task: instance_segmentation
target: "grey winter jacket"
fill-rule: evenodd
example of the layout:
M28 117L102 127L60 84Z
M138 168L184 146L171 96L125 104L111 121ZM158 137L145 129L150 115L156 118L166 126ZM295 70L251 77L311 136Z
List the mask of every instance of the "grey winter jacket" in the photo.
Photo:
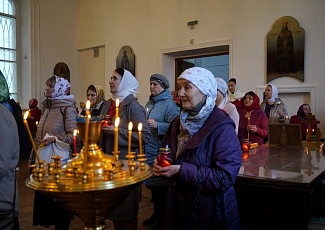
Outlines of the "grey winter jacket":
M17 126L16 121L14 117L7 107L0 103L0 160L0 211L7 211L12 210L13 204L14 192L15 186L16 188L15 211L17 214L19 205L18 192L18 187L15 183L16 180L15 175L15 167L17 166L19 159L19 139Z
M286 106L282 100L280 99L282 98L276 98L276 100L270 111L269 118L268 116L269 122L270 123L285 123L286 116L288 116L288 112ZM261 104L261 108L265 113L265 109L267 102L265 99ZM283 119L282 117L281 119L277 113L278 110L282 111L284 115Z

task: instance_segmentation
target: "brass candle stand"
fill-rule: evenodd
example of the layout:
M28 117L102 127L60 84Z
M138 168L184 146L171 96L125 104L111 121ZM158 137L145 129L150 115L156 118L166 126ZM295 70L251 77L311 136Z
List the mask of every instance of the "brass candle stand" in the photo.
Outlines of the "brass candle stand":
M138 155L136 161L134 153L127 160L118 160L119 151L111 156L104 154L97 144L101 133L102 121L90 121L89 126L88 145L82 149L77 156L69 160L65 165L61 165L60 161L60 157L54 157L54 163L49 163L45 165L42 161L33 166L31 175L26 180L26 186L30 188L38 191L56 200L61 206L70 211L80 218L85 224L85 229L89 230L94 229L98 230L105 229L105 218L126 196L144 180L148 178L152 175L152 170L145 162L144 154ZM78 128L80 133L80 137L84 137L85 127L85 122L78 122Z

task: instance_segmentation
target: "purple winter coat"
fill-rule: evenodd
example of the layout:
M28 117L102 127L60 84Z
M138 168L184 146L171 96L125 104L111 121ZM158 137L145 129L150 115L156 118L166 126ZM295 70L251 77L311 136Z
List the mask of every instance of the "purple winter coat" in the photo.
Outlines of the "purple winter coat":
M216 106L205 123L192 138L185 152L176 159L174 163L181 165L180 174L172 178L167 205L167 215L168 229L240 229L240 223L236 195L233 186L236 180L242 161L242 154L241 147L235 132L235 125L231 118L223 111ZM170 126L170 128L166 136L166 141L169 145L174 156L177 148L177 137L179 133L180 121L178 116Z

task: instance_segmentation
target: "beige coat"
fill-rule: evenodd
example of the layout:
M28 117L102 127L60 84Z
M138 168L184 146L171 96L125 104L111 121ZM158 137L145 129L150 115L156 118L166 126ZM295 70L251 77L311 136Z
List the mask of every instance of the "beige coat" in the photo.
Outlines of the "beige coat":
M77 116L76 109L76 103L74 99L61 99L57 100L46 100L46 106L40 120L37 131L36 138L36 143L39 143L40 140L44 138L45 134L54 135L60 140L71 145L73 144L73 133L76 128L77 130L77 125L76 120ZM66 118L64 122L63 117L64 111L67 106L65 114Z

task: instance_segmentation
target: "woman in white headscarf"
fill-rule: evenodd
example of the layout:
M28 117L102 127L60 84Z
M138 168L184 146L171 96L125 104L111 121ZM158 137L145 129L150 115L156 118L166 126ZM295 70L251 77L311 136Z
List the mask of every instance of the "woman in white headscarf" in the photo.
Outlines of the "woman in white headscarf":
M288 112L286 106L282 100L278 96L278 88L272 84L268 84L264 92L264 97L265 97L262 103L261 104L261 108L265 113L268 119L269 119L269 123L284 123L286 122L286 118L288 118Z
M119 99L119 110L118 117L120 117L120 121L118 131L118 150L120 151L119 158L123 160L128 153L128 126L129 122L133 122L131 151L138 153L139 151L138 123L142 123L143 127L142 132L142 139L144 145L148 143L150 139L150 132L146 118L146 113L144 107L140 105L135 97L138 89L138 82L134 76L126 69L118 68L114 71L109 83L110 85L110 91L112 94L112 98L105 102L100 112L103 115L109 120L102 128L102 133L99 141L99 145L106 154L112 154L114 143L114 127L116 116L116 100ZM138 221L137 217L139 204L142 197L142 188L140 184L136 189L131 192L124 201L111 212L107 218L113 220L115 230L132 229L137 229L137 225Z
M228 96L229 102L233 103L236 107L238 112L243 109L243 102L242 98L243 98L245 94L241 93L240 89L239 88L239 84L236 78L230 78L228 82Z
M216 106L217 83L212 73L204 68L194 67L184 71L178 78L178 94L181 98L183 109L180 115L172 122L166 135L166 143L170 148L173 159L172 165L164 167L158 165L156 159L154 165L154 175L159 176L170 177L171 185L169 191L166 218L170 218L166 229L240 229L240 223L234 186L242 159L242 153L240 144L235 132L235 124L227 114Z
M217 77L216 76L217 86L217 96L216 103L218 107L226 112L235 123L236 127L235 129L236 131L236 135L238 132L239 118L239 114L237 110L235 105L229 102L228 97L228 87L226 83L223 78Z
M77 116L76 109L76 103L73 95L70 95L70 84L66 79L54 75L46 81L46 88L44 94L46 98L42 103L44 107L43 109L43 113L37 128L36 138L35 140L37 145L43 144L46 145L52 144L57 139L68 144L73 145L73 133L77 126L76 120ZM38 225L46 227L50 225L55 225L55 229L68 230L73 214L67 211L60 206L52 199L44 195L37 191L35 191L33 218L33 224L34 226ZM46 138L44 137L47 132L50 136ZM29 160L33 160L33 153L32 156ZM78 137L78 143L80 140Z

